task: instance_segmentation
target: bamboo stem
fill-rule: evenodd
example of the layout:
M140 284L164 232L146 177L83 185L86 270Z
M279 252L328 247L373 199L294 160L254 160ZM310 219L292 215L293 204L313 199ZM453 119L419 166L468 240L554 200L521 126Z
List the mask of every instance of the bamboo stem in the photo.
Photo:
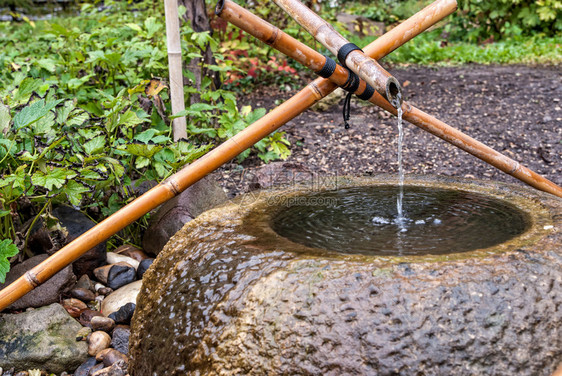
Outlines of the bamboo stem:
M218 147L135 200L80 236L46 260L0 291L0 312L21 297L71 263L87 251L108 238L156 207L170 199L225 163L229 161L261 139L273 132L337 88L335 84L326 79L316 79L294 96L242 131ZM421 24L418 29L412 30L410 26L399 25L392 30L393 37L405 43L451 13L454 8L448 10L442 6L438 12L431 5L411 17ZM379 38L370 44L367 49L382 56L378 49L388 50L388 39ZM439 0L435 3L454 3L454 0Z
M350 52L340 62L355 73L367 83L371 85L374 89L396 107L400 106L403 98L399 82L389 73L385 69L380 66L376 60L366 55L363 51L357 49ZM320 43L340 59L340 52L350 43L327 22L306 6L297 0L273 0L279 6L314 37Z
M516 161L502 154L456 129L409 104L404 102L402 106L404 119L424 130L463 150L508 174L537 189L562 197L562 188L545 178L520 164ZM326 60L324 56L317 52L265 21L230 0L225 0L222 10L219 16L257 38L269 44L304 65L316 71L320 69ZM368 101L390 112L396 116L398 111L384 98L376 91ZM343 85L347 78L347 72L339 66L328 79L339 86ZM362 94L366 86L363 80L354 94Z
M165 9L166 28L169 70L170 91L171 101L172 113L175 114L185 109L185 101L183 87L182 61L180 35L178 11L177 0L164 0ZM172 120L173 137L174 141L187 137L187 129L186 116L176 118Z

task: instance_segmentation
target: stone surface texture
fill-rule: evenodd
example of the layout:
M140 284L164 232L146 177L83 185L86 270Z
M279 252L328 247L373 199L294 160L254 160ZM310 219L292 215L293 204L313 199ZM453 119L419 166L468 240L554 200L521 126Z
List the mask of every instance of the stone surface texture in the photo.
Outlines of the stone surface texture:
M45 307L19 314L0 314L0 368L7 369L13 367L17 370L40 369L45 369L50 372L58 374L64 371L72 372L87 359L87 346L85 342L77 342L75 336L82 326L72 318L68 314L61 305L56 303Z
M435 177L406 177L407 184L463 189L506 200L530 214L533 224L527 232L501 245L483 250L439 256L382 257L340 254L298 245L274 233L269 226L270 213L284 209L268 206L267 199L274 196L303 194L297 187L284 191L262 191L258 200L251 202L243 196L229 204L205 213L185 226L169 243L146 274L131 326L130 351L132 376L161 375L378 375L408 374L423 375L551 375L562 359L562 199L513 185ZM339 179L339 187L396 183L396 177L381 176L375 179Z
M72 266L67 266L47 281L31 291L8 307L8 310L18 310L31 307L35 308L45 306L59 301L62 293L72 288L76 281L76 277L73 273ZM48 258L48 255L42 254L31 258L20 264L15 265L7 274L5 283L0 285L0 290L9 285L26 272L36 266L43 261Z
M217 183L213 177L207 176L161 206L157 211L155 215L151 217L150 224L143 239L143 248L146 253L158 254L171 237L188 222L203 212L212 208L226 201L227 197L221 186Z
M101 306L101 312L106 316L108 316L114 312L117 312L120 308L124 306L128 303L135 303L140 290L142 283L141 279L125 286L113 292L104 299Z

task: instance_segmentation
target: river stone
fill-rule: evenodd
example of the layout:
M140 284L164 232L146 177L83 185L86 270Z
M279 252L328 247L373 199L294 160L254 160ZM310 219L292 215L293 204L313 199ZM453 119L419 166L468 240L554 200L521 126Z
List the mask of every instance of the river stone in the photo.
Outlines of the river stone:
M172 236L183 227L183 225L203 212L220 204L226 201L227 197L221 186L217 183L213 177L207 176L161 206L155 215L151 217L149 228L145 232L143 240L143 251L157 255Z
M128 303L136 303L137 296L140 290L142 283L141 279L132 283L128 285L124 286L108 295L102 302L101 311L106 317L113 313L117 311Z
M58 374L64 371L72 372L87 359L87 346L85 342L76 342L75 335L83 327L71 317L60 304L55 303L51 305L19 314L6 314L0 315L0 367L7 368L13 367L17 370L37 369L45 369L50 372Z
M297 187L283 191L263 191L253 203L242 196L227 205L208 211L189 223L174 236L146 273L131 326L130 352L132 376L157 375L261 375L265 374L302 375L388 375L392 374L457 375L493 374L498 375L550 375L562 358L562 199L515 185L428 176L407 178L405 183L440 188L451 188L484 194L508 201L529 214L532 224L526 232L496 247L446 255L402 256L386 257L346 254L305 247L275 234L270 226L271 213L282 211L284 207L272 207L270 202L304 193ZM338 187L396 184L397 178L384 176L375 178L338 178Z
M72 288L76 282L76 278L72 270L72 266L67 266L44 283L28 293L8 307L8 310L19 310L31 307L35 308L45 306L59 301L61 294ZM43 261L48 258L48 255L42 254L31 258L20 264L15 265L7 274L5 283L0 285L0 290L13 282L27 271L36 266Z

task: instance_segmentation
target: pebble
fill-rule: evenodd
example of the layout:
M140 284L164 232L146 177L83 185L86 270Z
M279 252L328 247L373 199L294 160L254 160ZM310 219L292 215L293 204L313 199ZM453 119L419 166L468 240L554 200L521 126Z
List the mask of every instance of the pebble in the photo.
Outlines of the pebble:
M111 347L124 354L128 355L129 342L130 332L130 328L122 326L119 326L114 329L111 343Z
M83 363L78 367L74 373L74 376L89 376L92 369L92 368L96 366L97 362L95 357L90 357Z
M106 333L102 331L95 331L89 335L87 339L88 349L88 354L91 356L96 356L98 352L104 349L108 348L111 342L111 337Z
M91 290L83 288L75 288L70 291L71 296L84 302L89 302L94 300L95 299L95 295Z
M127 356L124 354L114 349L109 349L109 351L105 352L102 358L103 363L106 367L110 366L119 361L123 361L123 363L128 364L129 361Z
M132 317L134 313L135 307L136 309L136 304L130 302L119 308L120 309L116 311L107 316L112 319L118 324L129 324Z
M107 262L110 264L116 264L120 262L124 262L132 266L136 269L138 268L139 263L140 262L128 256L122 254L118 254L113 252L108 252L107 255Z
M106 349L100 351L95 357L96 361L98 362L102 362L106 354L111 351L115 351L115 350L110 348L106 348Z
M147 269L151 266L154 261L154 259L152 258L148 258L141 261L138 268L137 269L137 279L141 280L143 276Z
M66 299L62 301L62 305L70 315L74 318L78 318L82 312L88 309L87 305L83 302L80 300L73 298L69 298L71 299Z
M126 285L136 280L136 272L135 268L123 262L118 263L113 265L110 269L108 275L107 285L114 290Z
M140 262L145 259L148 258L147 254L140 249L130 245L122 245L114 251L117 254L119 254L127 256L139 262Z
M95 310L87 309L80 314L79 320L82 325L85 326L91 327L91 321L94 317L99 316L103 316L100 312Z
M108 317L102 316L95 316L97 317L93 317L90 323L93 330L100 331L108 332L109 333L114 329L115 325L115 321L112 319Z
M115 291L106 297L102 303L101 312L106 316L118 310L124 305L130 302L135 303L141 287L142 281L139 280L134 282Z
M93 290L94 283L93 285L93 283L87 274L83 274L77 282L75 286L75 288L77 288L89 290Z
M127 373L127 363L126 363L122 361L118 361L109 367L103 368L93 373L92 376L125 376Z

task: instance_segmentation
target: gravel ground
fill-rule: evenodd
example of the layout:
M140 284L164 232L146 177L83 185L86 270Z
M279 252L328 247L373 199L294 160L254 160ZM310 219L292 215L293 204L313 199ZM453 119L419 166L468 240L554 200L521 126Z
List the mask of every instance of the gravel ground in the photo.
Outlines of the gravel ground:
M406 98L410 103L502 153L562 186L562 66L498 66L466 65L459 67L440 67L436 68L413 66L389 69L402 84ZM351 130L343 129L341 113L344 93L340 92L330 98L334 104L323 110L309 110L283 127L292 145L292 154L288 161L301 163L321 175L362 175L397 171L397 126L395 117L356 98L352 101ZM404 150L404 167L406 173L451 175L523 183L457 148L408 123L405 127ZM273 108L276 101L289 98L292 93L275 91L269 86L254 91L251 95L239 99L241 104ZM242 189L240 167L232 164L222 170L222 181L234 195ZM242 166L251 172L261 163L254 158L246 160Z

